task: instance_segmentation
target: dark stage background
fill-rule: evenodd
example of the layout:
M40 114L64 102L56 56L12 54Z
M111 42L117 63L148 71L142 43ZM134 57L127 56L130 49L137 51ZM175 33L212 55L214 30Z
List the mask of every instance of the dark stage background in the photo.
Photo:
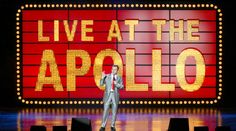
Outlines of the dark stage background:
M1 21L0 30L0 61L1 59L0 66L0 108L10 107L14 107L23 106L20 104L18 104L16 92L16 33L15 35L16 29L15 30L16 21L16 9L20 7L18 6L25 3L75 3L78 1L62 0L50 0L46 1L40 0L32 0L26 1L28 0L21 1L15 0L17 1L11 0L1 0L0 5L0 23ZM217 0L211 1L186 1L181 0L171 1L146 1L124 1L124 3L180 3L198 3L196 4L203 3L207 3L211 4L212 3L218 5L222 9L223 15L223 96L221 100L217 106L220 107L227 107L236 108L236 102L233 101L236 97L235 87L236 87L235 81L236 77L236 61L235 63L236 57L235 49L236 45L233 41L233 37L236 35L235 30L235 25L233 24L233 20L235 16L233 8L233 4L228 1L221 1ZM115 1L99 1L96 3L122 3ZM92 1L86 1L83 3L95 3Z

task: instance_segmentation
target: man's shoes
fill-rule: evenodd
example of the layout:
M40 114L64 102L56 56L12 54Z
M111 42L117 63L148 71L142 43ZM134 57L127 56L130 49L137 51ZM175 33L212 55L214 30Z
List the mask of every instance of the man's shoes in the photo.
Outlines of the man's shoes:
M99 131L105 131L105 128L103 127L101 127Z
M115 127L111 127L111 131L116 131Z

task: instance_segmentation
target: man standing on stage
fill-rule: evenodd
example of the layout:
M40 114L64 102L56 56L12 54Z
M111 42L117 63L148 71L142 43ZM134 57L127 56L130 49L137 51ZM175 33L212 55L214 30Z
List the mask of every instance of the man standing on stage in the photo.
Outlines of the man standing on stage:
M113 65L112 68L112 73L107 75L106 76L104 72L102 72L102 77L100 81L100 86L103 86L105 83L105 88L103 100L104 106L104 108L102 120L102 124L100 130L101 131L105 131L105 127L106 125L109 113L109 108L111 103L112 105L112 116L111 127L111 131L115 131L115 124L117 111L119 100L119 89L125 88L124 87L122 77L117 75L118 69L119 71L119 66L117 65Z

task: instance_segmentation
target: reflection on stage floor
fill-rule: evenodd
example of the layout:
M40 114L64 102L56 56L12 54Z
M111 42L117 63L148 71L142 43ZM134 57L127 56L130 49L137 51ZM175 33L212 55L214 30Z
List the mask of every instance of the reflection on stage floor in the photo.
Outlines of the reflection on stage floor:
M235 127L236 119L236 111L232 111L222 110L214 108L169 108L142 108L118 108L118 114L116 124L116 130L119 131L166 131L168 128L170 118L189 118L189 123L190 131L193 131L194 126L208 126L210 131L214 131L216 126L220 126L222 125L226 126L230 126L232 130L236 130L236 125ZM74 108L24 108L16 110L5 110L7 109L0 110L0 130L12 130L25 131L30 130L31 125L44 125L47 127L47 131L51 131L53 126L58 126L62 125L67 126L67 129L70 130L71 122L72 118L80 118L78 117L89 118L92 122L92 127L93 131L98 131L100 127L101 123L102 114L103 108L78 108L72 107ZM107 130L110 130L111 114L106 127Z

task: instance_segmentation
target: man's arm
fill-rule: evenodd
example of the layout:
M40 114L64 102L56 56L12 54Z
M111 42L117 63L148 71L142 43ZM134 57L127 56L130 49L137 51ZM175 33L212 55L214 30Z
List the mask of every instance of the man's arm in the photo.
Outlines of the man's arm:
M106 76L104 72L102 72L102 76L100 80L100 86L103 86L105 83Z
M116 86L118 89L123 89L124 87L123 83L123 79L120 77L121 78L117 81Z

